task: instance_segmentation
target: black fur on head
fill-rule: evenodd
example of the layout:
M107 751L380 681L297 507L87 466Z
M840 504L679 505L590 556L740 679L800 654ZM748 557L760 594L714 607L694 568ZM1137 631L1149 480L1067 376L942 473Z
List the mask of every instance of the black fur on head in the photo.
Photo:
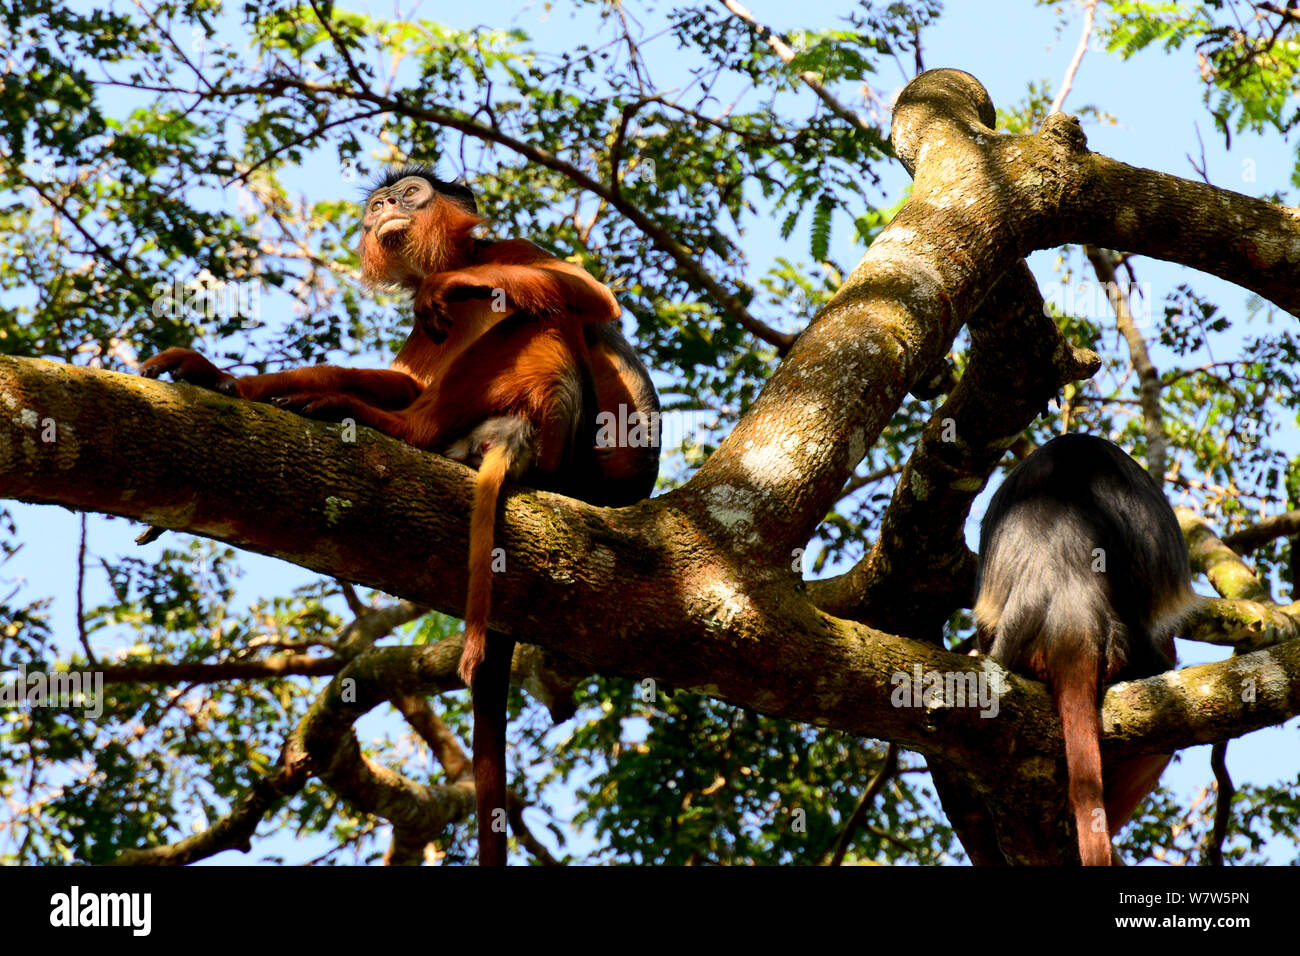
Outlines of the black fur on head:
M472 214L478 214L477 205L472 190L464 183L442 180L436 176L434 168L426 164L412 163L401 166L391 167L381 172L371 184L365 188L363 200L377 190L388 187L405 178L413 176L423 178L438 192Z

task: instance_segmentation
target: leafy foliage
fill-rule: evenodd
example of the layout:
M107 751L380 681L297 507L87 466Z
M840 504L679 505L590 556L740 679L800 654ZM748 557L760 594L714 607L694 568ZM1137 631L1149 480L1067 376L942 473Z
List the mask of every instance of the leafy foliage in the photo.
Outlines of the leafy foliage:
M1109 48L1128 58L1158 43L1167 53L1191 44L1196 52L1197 67L1204 87L1204 102L1229 144L1234 133L1259 132L1268 127L1289 134L1300 122L1300 101L1295 94L1300 77L1300 20L1287 13L1237 0L1216 0L1206 3L1132 1L1111 4L1111 19L1103 33ZM1300 186L1300 164L1292 175L1292 183Z
M516 25L461 30L428 19L396 21L330 4L269 0L147 0L118 12L13 0L0 15L0 351L130 371L140 355L191 343L251 371L328 360L379 363L404 336L406 306L357 285L356 200L371 172L392 160L423 160L472 182L499 235L523 235L581 263L618 292L638 346L658 374L675 444L663 485L686 479L751 404L779 359L776 334L802 330L839 287L857 255L900 206L878 184L890 156L879 70L920 63L923 33L942 15L939 2L862 3L835 28L786 32L793 59L787 64L760 33L719 5L554 4L576 24L565 43L549 48ZM685 692L599 678L580 695L578 718L556 730L538 704L513 698L512 783L569 858L652 863L825 862L884 752L881 744L765 717ZM106 862L122 849L167 844L218 820L252 781L267 773L322 686L319 678L277 677L249 681L113 683L95 720L76 707L0 708L0 736L11 759L0 764L0 859L9 862ZM1270 311L1240 317L1186 287L1169 298L1145 332L1164 349L1165 416L1184 475L1196 476L1198 505L1231 529L1256 513L1298 507L1297 463L1271 439L1297 414L1295 335L1270 325ZM78 619L104 665L194 665L338 653L346 639L346 605L329 581L238 608L236 555L186 539L138 556L88 562L107 594ZM1295 127L1296 24L1262 21L1248 34L1224 3L1111 3L1105 38L1119 55L1195 45L1209 110L1224 133ZM809 546L808 570L818 574L860 557L933 402L907 400ZM961 858L911 755L850 840L849 861L936 863ZM274 831L323 848L317 862L377 861L389 833L315 782L280 805L259 830L259 853L281 859ZM1140 447L1128 361L1116 355L1111 315L1077 303L1056 309L1067 335L1108 355L1105 373L1063 399L1060 414ZM44 672L87 665L85 645L53 636L50 602L16 580L0 602L0 667ZM1249 820L1227 849L1231 858L1253 862L1270 835L1295 840L1297 808L1285 785L1241 788L1235 800ZM1158 802L1129 837L1139 855L1197 852L1206 812ZM417 782L447 782L422 746L390 716L364 723L363 750ZM1045 85L1030 85L1022 102L1000 114L1002 129L1032 132L1052 99ZM1256 554L1263 574L1293 585L1294 549L1282 541ZM806 90L805 71L863 114L851 124ZM464 741L466 702L453 695L437 702L438 717ZM456 626L433 615L397 639L435 643ZM1231 362L1203 361L1207 350L1249 326L1250 337ZM450 862L470 857L466 826L439 846ZM1188 813L1201 815L1173 850L1156 841ZM3 512L0 563L14 556L21 536ZM783 240L784 255L754 262L755 237ZM1076 258L1065 250L1057 265L1070 287ZM961 370L968 342L960 337L952 361ZM575 845L569 821L586 827Z

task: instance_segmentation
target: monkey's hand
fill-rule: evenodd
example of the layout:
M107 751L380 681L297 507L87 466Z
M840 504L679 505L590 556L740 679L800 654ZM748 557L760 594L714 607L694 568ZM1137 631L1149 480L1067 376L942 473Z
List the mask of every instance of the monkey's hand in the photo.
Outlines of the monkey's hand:
M165 372L170 373L173 381L185 382L233 396L238 394L236 377L219 369L203 356L193 350L182 348L169 348L145 361L140 368L140 374L146 377L157 378Z
M460 272L434 273L424 281L415 297L414 304L415 320L425 333L437 343L445 340L452 326L454 309L457 304L473 299L486 299L498 294L495 289ZM504 295L499 295L503 312L505 308Z
M291 411L303 416L323 421L339 422L349 418L365 422L369 413L375 411L374 407L351 395L334 392L310 391L302 391L270 398L268 403L276 407Z

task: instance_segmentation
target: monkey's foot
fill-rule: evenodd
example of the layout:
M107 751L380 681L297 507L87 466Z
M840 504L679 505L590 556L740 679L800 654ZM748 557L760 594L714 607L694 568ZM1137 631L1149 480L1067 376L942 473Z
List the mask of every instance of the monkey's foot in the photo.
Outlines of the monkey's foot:
M365 416L360 407L365 405L353 396L344 394L314 391L305 391L269 398L268 404L317 420L337 422L352 418L364 421Z
M140 368L140 374L146 377L157 378L164 373L170 373L173 381L184 382L233 396L237 394L236 377L219 369L198 352L183 348L169 348L145 361Z

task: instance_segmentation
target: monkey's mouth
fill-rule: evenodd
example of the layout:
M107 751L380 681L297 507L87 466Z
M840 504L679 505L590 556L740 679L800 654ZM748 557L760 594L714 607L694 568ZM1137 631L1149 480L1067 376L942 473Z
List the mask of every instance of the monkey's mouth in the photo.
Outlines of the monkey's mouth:
M388 220L377 227L376 234L379 238L383 239L390 235L393 235L405 231L412 221L408 218L402 217L397 217Z

